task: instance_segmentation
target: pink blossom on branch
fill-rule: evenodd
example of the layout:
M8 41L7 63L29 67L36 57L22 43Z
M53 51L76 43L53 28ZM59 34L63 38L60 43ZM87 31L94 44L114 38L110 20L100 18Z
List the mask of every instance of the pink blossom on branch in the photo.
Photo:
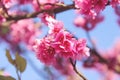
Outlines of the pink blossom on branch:
M63 28L63 23L58 21L51 17L48 17L46 18L48 22L48 27L50 28L48 36L47 36L41 40L37 40L40 42L38 43L36 43L33 48L34 48L35 53L36 52L38 59L46 64L53 63L53 61L57 56L57 55L61 57L67 58L67 59L71 58L76 60L77 59L81 59L82 57L82 56L86 55L84 56L89 56L89 50L86 46L86 40L84 39L80 39L78 40L74 38L72 34L67 31ZM49 48L53 50L49 51L48 50L50 49ZM47 59L42 59L45 57ZM53 58L51 59L50 57L51 57ZM51 53L51 56L49 56L50 55ZM49 60L50 58L51 60Z
M87 51L88 53L89 51L88 49L88 51L84 49L86 48L86 42L85 43L84 45L83 43L79 43L79 40L75 39L72 34L65 30L64 27L63 23L54 19L55 18L49 17L45 19L49 20L48 21L48 27L49 27L51 32L50 35L53 35L54 39L54 43L52 44L54 48L55 47L57 53L59 53L64 56L67 57L73 57L78 54L80 53L84 53L88 55ZM78 51L80 50L75 48L79 46L74 46L76 45L78 45L76 44L81 44L82 45L78 47L81 47L81 52ZM81 42L84 41L85 41L87 40L82 39L81 38ZM82 50L83 48L83 52Z

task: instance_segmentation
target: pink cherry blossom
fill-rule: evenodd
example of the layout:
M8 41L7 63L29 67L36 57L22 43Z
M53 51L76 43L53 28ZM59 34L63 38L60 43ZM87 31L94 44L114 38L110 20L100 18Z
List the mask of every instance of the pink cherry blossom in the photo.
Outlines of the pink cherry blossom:
M77 57L80 53L80 55L84 54L83 55L85 54L86 56L90 56L89 52L89 48L86 47L86 40L84 39L79 39L74 46L75 50L75 52L78 54Z
M58 53L62 53L60 54L66 57L71 57L75 56L75 53L78 53L76 54L80 53L86 53L87 51L87 47L85 51L86 44L82 43L79 44L84 45L82 48L80 45L79 48L81 47L81 52L75 49L76 50L73 50L78 40L77 41L74 37L73 39L73 35L65 30L64 28L63 30L63 26L62 28L63 24L61 22L55 20L50 17L49 19L48 17L48 27L49 25L50 29L55 30L57 27L57 33L56 33L53 31L50 32L57 34L53 37L56 38L53 40L55 40L53 44L52 43L53 47L57 48L56 49L57 54ZM54 24L57 23L60 25L58 25ZM83 40L81 39L81 41L85 41ZM62 24L61 26L60 23ZM84 50L83 48L84 46ZM83 49L83 52L82 51Z
M72 57L74 54L72 50L74 45L74 42L71 34L65 31L60 31L60 32L56 34L55 40L53 44L52 45L55 49L56 47L56 52L60 54L65 57Z

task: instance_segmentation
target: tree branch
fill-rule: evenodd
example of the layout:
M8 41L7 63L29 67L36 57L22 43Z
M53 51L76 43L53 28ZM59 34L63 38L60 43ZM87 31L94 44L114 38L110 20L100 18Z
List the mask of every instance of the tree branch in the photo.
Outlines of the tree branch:
M17 15L6 18L7 21L13 20L17 21L22 19L33 18L37 17L37 15L41 14L39 13L44 13L44 12L48 13L52 11L52 12L56 14L59 13L72 9L74 9L75 8L73 4L69 4L71 5L63 5L65 6L61 5L59 6L51 10L52 9L46 9L48 10L43 9L39 11L28 14L23 15L19 16L21 15ZM47 3L47 5L48 5L48 4Z

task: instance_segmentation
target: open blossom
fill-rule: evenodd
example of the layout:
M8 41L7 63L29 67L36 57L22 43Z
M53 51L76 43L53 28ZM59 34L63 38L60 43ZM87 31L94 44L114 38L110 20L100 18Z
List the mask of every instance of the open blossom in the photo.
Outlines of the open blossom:
M75 47L75 52L79 54L79 52L81 56L83 53L83 56L85 52L86 54L84 55L89 56L90 56L89 52L89 48L86 47L86 40L84 39L78 39L78 40L75 44L74 49Z
M74 46L74 41L70 33L69 33L65 31L60 31L60 32L56 34L54 42L52 45L55 49L56 47L56 51L59 55L60 54L65 57L70 57L74 56L73 48Z
M34 48L34 50L36 53L37 58L41 61L46 64L50 64L54 63L55 59L55 49L50 45L51 43L51 39L50 39L47 37L44 38L40 40L37 40L33 48Z
M48 26L50 29L49 30L49 34L53 34L51 33L55 34L59 32L61 32L59 31L65 29L63 28L64 26L62 22L56 20L52 17L47 15L45 18L45 21Z
M67 59L72 58L72 59L76 59L76 56L80 58L84 55L89 56L89 50L86 46L86 41L85 39L81 39L77 40L78 39L73 38L73 35L64 29L62 25L64 24L61 23L60 25L59 21L56 20L51 17L47 18L48 22L48 26L50 29L49 35L44 38L40 40L39 39L39 43L37 43L33 46L35 46L34 49L34 50L37 54L38 59L45 63L51 64L53 62L57 55L61 57L63 57ZM58 26L57 24L58 22Z

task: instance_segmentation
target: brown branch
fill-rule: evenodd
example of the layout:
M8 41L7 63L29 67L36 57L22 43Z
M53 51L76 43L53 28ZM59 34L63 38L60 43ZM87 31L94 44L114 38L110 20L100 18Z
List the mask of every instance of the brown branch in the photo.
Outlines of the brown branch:
M17 21L23 19L34 18L38 16L36 15L39 15L41 13L47 12L45 13L54 12L52 13L57 14L71 9L77 9L74 5L74 1L73 4L66 5L64 4L51 4L49 3L44 5L49 5L53 6L53 9L43 9L39 11L28 14L22 15L9 16L9 17L5 19L7 20L10 21L8 20L13 20ZM106 5L107 7L110 3L110 2L109 0L108 3ZM37 1L39 5L40 5L38 1ZM6 9L5 11L7 12ZM43 4L42 6L44 6ZM57 6L57 7L56 8L56 6Z
M52 4L48 3L44 5L40 5L42 6L49 5L53 6L53 9L43 9L39 11L28 14L20 15L16 15L14 16L10 15L12 16L8 15L8 13L4 5L3 4L3 9L5 9L5 11L8 16L6 19L7 21L12 20L19 21L17 20L25 19L38 17L36 16L39 15L41 13L47 12L48 13L52 11L55 15L56 14L72 9L78 9L74 6L74 2L73 0L73 4L65 5L66 4L57 3L59 4L55 3L57 4ZM110 5L110 1L108 1L108 4L107 2L106 6ZM38 5L40 6L39 1L37 0ZM56 8L56 6L57 6L57 7Z
M69 5L63 6L62 5L57 7L57 8L52 9L54 10L49 9L45 10L46 9L43 9L37 12L34 12L29 14L21 15L23 16L17 15L6 18L7 21L12 20L18 21L19 20L24 19L37 17L37 15L41 14L39 13L44 13L44 12L48 13L52 11L52 12L56 14L62 12L66 11L67 10L74 9L75 8L73 4Z

